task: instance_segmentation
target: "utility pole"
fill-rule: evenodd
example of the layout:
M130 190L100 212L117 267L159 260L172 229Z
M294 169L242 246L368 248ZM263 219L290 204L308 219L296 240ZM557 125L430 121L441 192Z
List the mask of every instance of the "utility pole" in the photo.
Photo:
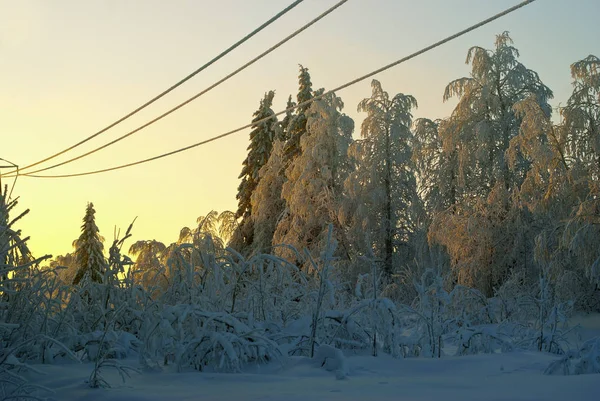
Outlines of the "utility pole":
M9 200L11 196L18 177L19 169L18 165L15 164L7 160L0 158L0 162L1 161L9 164L7 165L0 165L0 195L1 195L3 191L2 182L2 169L8 168L15 169L17 174L14 181L9 194L7 195L6 200L7 201Z
M10 164L8 165L0 165L0 243L0 264L5 265L9 264L9 246L11 239L11 235L8 230L8 209L9 201L17 176L9 194L7 194L2 186L2 169L9 168L14 169L18 172L18 166L11 162L1 158L0 161ZM5 282L8 278L8 269L0 275L0 280ZM0 298L4 302L8 301L9 293L4 291L3 292ZM4 287L9 288L10 283L5 283Z

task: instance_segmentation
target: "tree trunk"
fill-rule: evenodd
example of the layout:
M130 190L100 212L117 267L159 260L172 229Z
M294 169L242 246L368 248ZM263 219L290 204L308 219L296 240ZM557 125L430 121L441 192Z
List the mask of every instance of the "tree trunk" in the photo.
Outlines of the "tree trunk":
M384 223L385 235L385 241L384 245L385 249L384 266L384 273L388 281L393 273L393 238L392 215L391 183L391 167L390 144L390 131L388 127L386 130L386 141L385 145L386 153L385 180L384 178L385 190Z

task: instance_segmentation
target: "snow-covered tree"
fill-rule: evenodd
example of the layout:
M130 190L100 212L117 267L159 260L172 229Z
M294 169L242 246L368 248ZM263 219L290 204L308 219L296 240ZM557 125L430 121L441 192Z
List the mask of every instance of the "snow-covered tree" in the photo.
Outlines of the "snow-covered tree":
M570 164L571 191L577 191L579 214L580 217L597 215L597 211L600 204L598 197L600 190L600 58L591 55L571 65L571 71L573 82L573 91L565 107L560 109L563 120L562 127L566 145L566 157ZM594 221L592 217L585 219L588 223ZM573 185L579 187L574 189Z
M343 105L340 99L333 96L313 102L308 112L307 131L300 140L301 151L286 170L287 181L283 183L282 196L286 203L286 211L277 226L273 239L273 244L290 244L300 252L304 249L313 250L321 250L326 239L328 223L333 223L335 235L342 252L348 254L347 243L343 238L344 231L341 226L338 218L342 200L343 182L348 174L350 166L347 152L354 126L352 119L339 112ZM291 259L295 259L295 255L291 255L287 249L279 251Z
M561 124L555 125L533 95L516 103L513 109L521 120L519 134L511 139L509 148L506 154L510 169L518 167L519 162L525 161L528 165L523 181L518 190L519 201L532 212L539 234L530 230L536 237L534 260L540 269L546 269L558 298L563 301L574 300L579 308L586 309L595 302L595 276L590 268L600 258L600 253L593 244L600 240L600 225L594 215L599 203L597 199L600 149L600 134L598 130L600 123L600 61L592 55L571 65L574 90L565 107L560 109L562 118ZM538 263L540 259L544 260L543 264Z
M288 128L292 119L294 115L294 110L287 110L283 119L279 123L279 128L277 131L276 139L286 142L288 138ZM296 103L292 99L292 95L289 95L286 105L286 109L290 109L296 106Z
M569 153L575 162L582 165L589 173L592 179L599 180L600 176L600 59L592 54L587 57L571 65L571 73L573 80L573 91L565 107L561 108L561 113L567 133Z
M377 80L372 80L372 96L361 101L357 110L368 114L361 127L361 139L353 143L352 154L357 161L357 168L347 180L346 187L358 205L353 215L354 237L364 239L357 246L364 251L373 247L375 256L383 262L383 272L389 278L396 268L394 261L410 259L406 251L410 236L414 229L413 208L418 199L415 174L411 157L412 134L410 129L412 122L412 108L418 106L415 98L409 95L397 94L392 99Z
M534 233L530 232L531 214L518 207L512 207L515 203L514 196L499 182L487 196L478 198L471 204L460 203L450 209L436 214L430 227L429 238L432 243L443 245L450 258L454 281L459 284L478 289L488 297L493 296L494 290L508 278L511 270L517 267L526 270L533 265L531 251Z
M251 199L252 216L251 220L254 244L251 249L258 252L268 252L272 244L273 236L286 207L286 202L282 196L283 184L286 180L285 171L301 151L301 137L306 133L307 115L310 104L299 107L293 111L288 111L283 119L275 129L275 140L270 158L259 172L259 181ZM312 83L308 69L300 65L299 84L299 90L296 98L299 104L313 98ZM297 103L293 102L291 94L288 99L286 108L294 107Z
M254 233L253 240L253 250L262 253L270 253L274 233L278 222L285 208L285 200L281 198L281 193L283 185L285 181L285 164L284 149L285 143L277 139L274 144L271 155L267 163L261 169L259 173L260 179L256 188L251 197L252 211L252 217Z
M543 84L536 72L526 68L518 59L520 53L513 45L507 31L496 37L495 50L488 50L476 46L469 49L466 62L471 65L471 76L458 79L449 83L444 92L444 101L456 96L460 99L447 123L440 132L445 149L457 149L459 164L459 181L467 190L467 195L486 196L499 180L507 189L520 184L528 167L528 163L519 159L519 166L510 170L506 155L511 139L519 134L520 121L513 108L516 103L531 96L549 116L551 109L547 101L553 97L552 91Z
M287 166L301 153L301 139L307 130L307 114L312 104L306 104L297 108L294 114L289 120L287 127L284 127L285 131L286 143L284 149L285 160ZM298 77L299 81L299 90L297 96L297 105L314 98L311 79L308 69L300 65L300 73ZM288 99L288 106L292 105L291 99Z
M136 258L132 268L142 285L147 289L151 288L159 284L166 284L164 277L164 264L160 261L164 256L166 250L166 246L162 242L154 240L139 240L132 244L129 249L129 253Z
M166 247L163 243L155 240L139 240L132 244L129 249L130 254L136 257L135 263L135 267L140 270L145 270L154 269L160 266L161 253L165 251Z
M600 241L600 221L598 212L600 208L600 130L600 58L592 55L571 65L571 72L573 79L573 92L565 107L561 109L563 134L566 138L567 158L571 163L565 193L570 195L566 204L573 207L574 212L566 217L567 221L562 238L563 246L573 258L571 262L577 270L583 270L589 289L578 288L575 292L584 295L581 307L598 309L600 304L600 250L596 244Z
M231 242L234 235L237 230L238 226L238 221L235 213L231 211L226 210L218 214L218 236L223 243L224 246Z
M282 121L272 127L275 131L273 148L269 159L259 172L259 177L257 185L251 197L251 226L254 244L251 249L258 252L267 252L272 245L273 235L286 207L286 202L283 198L281 193L283 185L286 179L285 172L301 151L301 137L306 134L307 114L311 104L306 104L293 111L288 111ZM300 65L299 86L297 97L298 104L313 99L312 83L308 69ZM291 95L288 99L286 108L294 107L297 103L293 102ZM238 242L240 236L237 232L234 242Z
M86 208L86 211L81 228L81 235L75 242L75 253L78 269L72 284L77 285L86 277L93 282L100 283L107 265L103 252L103 238L99 235L99 230L95 222L95 211L93 203L89 202Z
M207 236L211 236L211 241L217 249L219 251L223 250L236 234L238 230L238 226L236 214L230 211L224 211L220 213L214 210L203 216L197 217L197 226L193 229L186 227L182 228L179 235L178 244L185 243L192 243L197 245L203 241Z
M532 239L536 233L529 230L532 226L532 215L524 208L518 192L532 170L532 156L539 157L542 146L532 146L531 138L541 138L537 133L524 134L522 124L525 114L514 106L527 99L529 109L536 108L546 117L550 116L551 108L547 102L553 95L551 90L543 84L537 73L527 68L518 60L519 54L507 32L497 35L494 51L473 46L468 52L466 62L471 65L470 77L456 79L445 88L444 101L456 96L460 99L451 116L438 127L444 151L451 157L456 157L456 204L435 215L429 233L430 242L446 247L449 252L456 279L461 283L475 286L490 296L495 288L503 282L513 268L531 266Z
M55 336L59 331L57 324L62 307L60 298L64 293L53 269L40 269L40 263L50 258L49 254L41 258L34 258L29 251L27 243L29 237L22 236L21 231L15 228L15 223L29 212L29 209L16 216L10 216L17 204L17 199L10 199L8 186L0 187L0 305L0 382L0 399L42 399L40 392L44 393L48 391L28 380L23 373L33 370L27 365L28 361L34 360L45 363L47 356L52 356L48 345L56 341L50 336Z
M273 116L274 112L271 108L274 96L274 91L269 91L260 102L260 108L252 115L254 116L247 157L244 161L242 171L239 177L242 180L238 188L238 193L236 197L238 200L238 208L234 217L242 219L238 227L232 246L242 252L251 246L254 232L251 217L252 212L251 197L260 179L259 171L266 163L270 156L275 136L275 127L277 123L276 118L258 123L257 122L266 118Z
M458 167L456 149L444 149L439 132L447 120L432 120L425 118L420 118L414 122L412 156L418 184L419 196L428 211L433 212L443 210L456 204L459 189L457 181Z
M555 126L552 122L549 115L542 109L534 97L529 97L516 103L513 108L517 116L521 121L519 133L510 140L509 147L506 152L507 161L510 169L518 169L520 163L526 162L529 166L524 172L523 180L518 188L521 201L532 211L544 206L544 211L551 212L554 218L561 219L565 211L561 206L572 207L562 198L573 189L568 183L570 166L567 159L566 146L566 139L560 126ZM551 211L554 203L559 203L559 208L564 210Z
M49 263L49 267L53 269L60 267L65 268L61 271L59 271L59 275L62 281L65 283L71 284L76 273L78 269L76 259L74 253L68 253L64 255L59 255L53 258Z

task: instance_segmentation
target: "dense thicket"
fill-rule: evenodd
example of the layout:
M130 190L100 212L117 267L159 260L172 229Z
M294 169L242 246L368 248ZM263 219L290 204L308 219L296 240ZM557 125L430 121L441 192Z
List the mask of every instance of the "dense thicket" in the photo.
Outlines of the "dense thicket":
M537 73L519 61L519 52L506 31L497 36L493 50L475 46L466 52L470 75L448 83L441 100L459 99L452 115L443 119L411 118L418 101L408 94L389 95L375 79L372 83L372 95L358 104L358 111L366 113L358 139L352 140L347 131L353 124L347 116L341 126L340 114L320 100L289 113L280 126L277 148L258 174L266 179L252 193L254 252L285 244L294 246L276 251L293 263L301 263L304 248L310 252L320 248L327 224L333 224L335 238L338 243L339 273L352 282L365 270L364 257L372 257L390 284L410 287L409 278L417 276L426 268L435 265L447 274L448 285L458 284L476 288L491 298L514 274L534 283L544 265L551 263L554 274L580 284L589 304L599 297L590 280L598 253L585 245L596 238L598 227L596 210L600 166L598 117L598 58L592 55L572 65L573 95L554 113L548 102L554 95ZM303 103L315 96L308 70L300 66L298 102ZM552 255L540 258L540 251Z

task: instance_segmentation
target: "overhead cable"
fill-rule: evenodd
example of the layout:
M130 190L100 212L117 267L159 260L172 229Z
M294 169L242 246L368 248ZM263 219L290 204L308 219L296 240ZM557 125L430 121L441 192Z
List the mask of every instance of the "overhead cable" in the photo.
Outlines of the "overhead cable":
M293 110L307 105L324 97L372 77L429 51L492 22L532 3L537 0L527 0L520 3L471 26L402 58L364 75L317 96L281 111L269 117L264 118L238 128L196 143L191 145L149 158L117 166L96 170L79 173L56 175L26 175L30 177L41 178L65 178L92 175L117 170L150 162L180 153L197 147L226 137L260 123L265 122Z
M216 62L267 27L305 0L296 0L284 9L254 30L228 48L205 64L188 75L170 87L137 108L99 131L75 144L57 153L31 164L27 165L19 170L22 172L40 164L55 158L83 144L100 135L136 114L174 90ZM34 171L36 172L43 171L44 169Z

